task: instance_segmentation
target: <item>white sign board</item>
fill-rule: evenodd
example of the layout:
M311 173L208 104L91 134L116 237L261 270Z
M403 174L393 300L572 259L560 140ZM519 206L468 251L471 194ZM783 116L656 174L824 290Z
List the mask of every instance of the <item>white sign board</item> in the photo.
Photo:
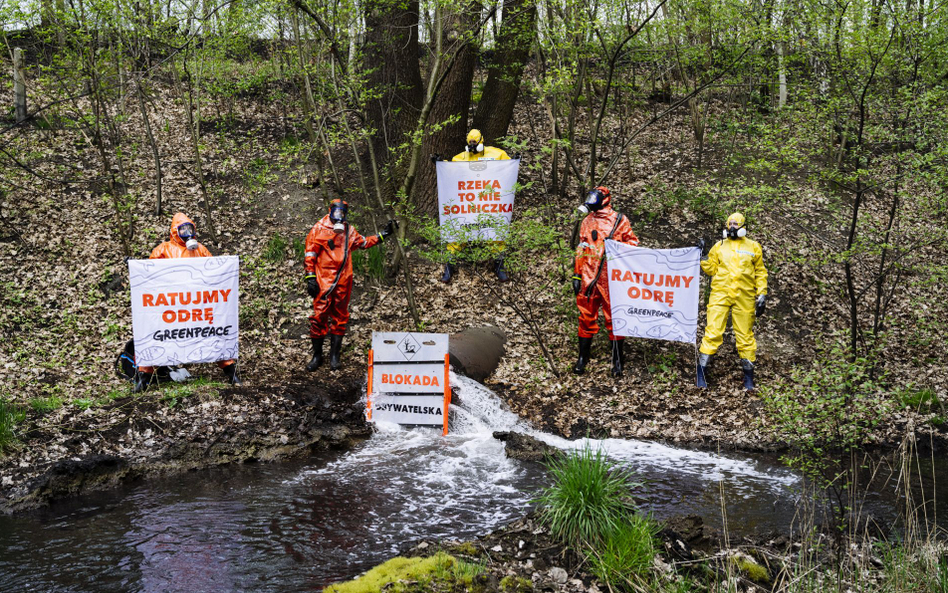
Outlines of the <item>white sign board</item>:
M514 200L514 191L518 176L520 159L491 160L450 162L440 161L436 163L439 219L442 240L446 242L460 242L474 240L503 240L506 227L512 219Z
M607 272L614 334L621 336L695 343L697 331L698 308L700 296L700 250L696 247L676 249L649 249L630 246L606 239Z
M235 256L205 257L144 260L128 260L136 362L137 366L163 366L234 359L238 357L239 279L239 258Z
M369 387L367 399L367 418L372 421L381 420L402 424L442 426L446 434L450 391L447 357L448 353L448 335L423 333L388 333L374 332L369 361Z
M443 394L437 397L431 396L387 394L379 393L373 395L372 403L373 419L379 419L400 424L425 425L433 425L442 426L444 421L444 398Z

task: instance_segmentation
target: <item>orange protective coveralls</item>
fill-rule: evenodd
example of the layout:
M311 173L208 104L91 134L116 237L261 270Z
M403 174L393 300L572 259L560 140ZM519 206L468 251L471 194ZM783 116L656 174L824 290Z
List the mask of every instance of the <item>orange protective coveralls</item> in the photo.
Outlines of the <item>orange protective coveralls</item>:
M181 258L188 257L212 257L210 251L202 244L198 243L198 248L194 250L188 250L184 242L178 235L177 228L183 224L188 223L195 224L188 216L180 212L173 215L170 231L170 240L163 242L152 250L149 259ZM219 367L223 368L236 362L232 359L218 362ZM140 366L139 371L145 373L154 373L154 367Z
M319 296L313 300L313 313L310 317L310 336L314 338L324 337L329 333L336 335L344 335L349 317L348 306L351 294L353 275L351 252L356 249L368 249L382 241L379 235L364 237L354 228L346 222L346 232L337 235L333 230L333 224L328 214L313 226L306 238L305 251L305 267L307 274L312 274L316 276L320 292Z
M582 338L591 338L599 331L598 320L599 308L602 307L610 340L623 340L612 333L612 318L608 287L608 265L604 256L605 250L604 241L616 227L611 240L634 246L639 245L639 240L632 230L628 218L613 210L609 204L611 198L607 196L601 209L588 214L581 223L580 232L580 241L577 247L574 263L574 273L581 278L581 289L575 300L580 312L578 335ZM615 222L621 216L623 216L617 227ZM598 273L601 261L602 271Z

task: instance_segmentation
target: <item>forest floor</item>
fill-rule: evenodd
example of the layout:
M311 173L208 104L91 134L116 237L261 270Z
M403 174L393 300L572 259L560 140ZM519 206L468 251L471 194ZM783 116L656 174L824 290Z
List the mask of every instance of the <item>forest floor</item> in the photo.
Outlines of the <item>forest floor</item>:
M309 228L325 213L325 202L312 183L311 149L297 140L300 126L282 104L250 96L225 104L211 102L200 136L218 240L212 240L200 187L192 171L183 102L165 87L153 99L150 113L163 161L163 213L156 214L155 167L145 143L124 156L132 220L127 238L93 163L96 152L74 128L27 127L8 135L8 148L45 179L69 178L67 185L46 181L17 168L5 173L12 183L0 200L0 281L5 305L0 312L0 397L26 415L15 427L16 440L0 458L0 501L28 505L51 477L90 457L167 470L176 457L187 467L253 458L275 458L329 443L337 446L366 433L358 403L372 331L409 331L413 326L402 285L361 270L356 277L342 371L304 372L309 353L307 317L312 306L303 286L302 243ZM684 344L627 340L626 376L614 381L609 375L608 344L603 331L597 336L588 373L580 378L568 372L576 352L576 312L566 270L539 255L534 266L498 287L487 264L463 267L452 285L439 283L440 266L411 255L415 295L425 331L452 333L474 326L497 325L508 335L506 355L487 382L519 416L560 435L652 439L707 448L778 449L762 394L745 392L730 330L715 363L709 390L694 388L695 347ZM115 361L132 332L123 242L127 240L132 257L145 258L156 244L167 239L171 216L179 210L194 218L202 241L215 253L241 256L240 368L246 386L226 389L216 365L191 365L196 383L165 386L138 396L114 372ZM801 227L781 209L767 207L754 215L749 235L761 243L770 273L768 310L754 329L759 343L757 377L763 387L785 383L825 359L820 347L846 327L846 306L838 287L839 265L825 260L826 241L838 240ZM716 209L674 196L688 195L726 169L726 138L709 137L702 170L696 168L685 109L650 127L609 180L616 209L628 215L643 247L691 246L698 236L714 237L721 231ZM889 313L891 344L884 358L888 384L930 390L943 401L948 393L947 343L919 332L944 318L948 285L909 283L907 274L904 295ZM895 445L912 432L922 441L942 443L945 435L937 409L904 406L894 393L896 404L874 432L875 443ZM579 188L554 193L549 190L550 166L538 150L525 153L521 181L534 184L517 197L517 210L542 206L564 214L575 209ZM359 231L375 233L344 142L333 153ZM548 122L529 97L521 102L510 131L537 148L549 137ZM502 302L511 299L534 313L552 357L553 373L524 320ZM144 138L141 114L130 106L121 124L125 135ZM647 121L655 106L646 103L631 115L635 121ZM823 205L814 191L811 218L819 218ZM11 103L12 89L0 85L0 104ZM926 257L943 261L947 254L933 249ZM562 228L565 242L573 229Z

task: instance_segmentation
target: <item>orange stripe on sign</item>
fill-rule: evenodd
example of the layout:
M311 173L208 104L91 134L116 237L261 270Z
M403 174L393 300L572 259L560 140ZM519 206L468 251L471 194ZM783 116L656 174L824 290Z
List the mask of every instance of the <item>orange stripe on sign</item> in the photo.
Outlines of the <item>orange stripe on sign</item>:
M367 420L371 420L372 416L371 401L373 381L373 374L374 368L373 364L374 358L374 352L371 348L368 353L368 373L367 396L366 410Z
M444 393L443 422L443 436L446 436L448 432L449 408L451 399L451 390L449 382L449 354L445 354Z

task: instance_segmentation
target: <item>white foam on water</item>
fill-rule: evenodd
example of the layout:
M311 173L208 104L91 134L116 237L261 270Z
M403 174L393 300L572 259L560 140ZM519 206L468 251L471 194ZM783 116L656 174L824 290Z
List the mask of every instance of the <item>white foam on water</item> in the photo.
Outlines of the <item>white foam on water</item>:
M575 450L588 447L594 450L602 450L610 459L630 465L635 469L661 470L671 472L684 472L709 482L738 478L767 484L775 489L782 490L799 482L798 476L781 468L763 468L756 460L736 455L726 455L678 448L655 442L619 439L586 439L570 440L536 430L507 409L499 398L486 387L466 377L452 373L452 386L456 386L461 404L456 411L460 422L452 423L452 430L467 432L520 431L557 448L565 450Z
M503 444L492 437L494 431L519 431L562 450L592 449L601 450L611 459L639 472L683 474L711 483L725 480L740 490L743 485L783 492L800 481L798 476L784 468L764 466L753 459L737 455L690 450L654 442L619 439L587 439L569 440L537 430L511 412L495 393L478 382L452 371L450 379L456 395L452 405L450 431L445 438L437 428L406 428L386 422L375 422L376 432L368 441L329 465L313 471L323 475L332 474L342 477L353 471L363 473L398 466L401 473L410 472L415 487L427 493L452 489L458 492L483 491L513 492L512 484L522 475L520 464L506 459ZM405 481L392 475L388 483Z

